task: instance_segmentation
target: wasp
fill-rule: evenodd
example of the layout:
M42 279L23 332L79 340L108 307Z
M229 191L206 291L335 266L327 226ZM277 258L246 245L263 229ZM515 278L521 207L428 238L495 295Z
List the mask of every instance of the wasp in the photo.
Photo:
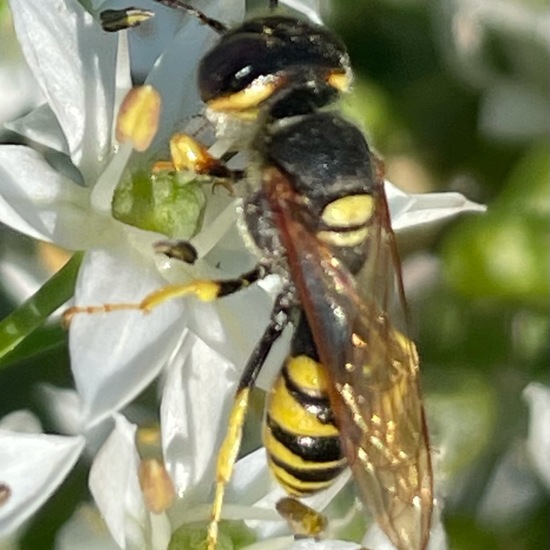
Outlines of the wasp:
M202 300L215 300L236 292L271 274L279 275L283 286L274 303L269 323L243 371L236 391L226 436L219 452L207 545L210 550L216 549L225 488L238 455L250 394L270 349L289 323L294 326L294 336L287 357L267 399L263 436L270 470L289 495L298 498L324 489L349 466L361 497L386 535L399 550L423 550L428 544L433 504L433 487L429 440L419 384L419 364L415 346L396 322L407 318L399 259L385 195L383 168L360 130L337 111L338 100L351 84L350 61L343 42L327 28L276 11L247 21L232 30L178 0L156 0L163 4L191 12L221 36L213 48L203 57L198 70L198 84L208 117L220 134L231 133L250 156L249 169L235 173L191 138L185 141L190 166L195 172L244 184L248 188L239 208L239 224L248 246L256 253L257 263L254 269L232 280L200 281L158 289L138 304L109 304L69 309L68 314L130 308L147 311L172 298L193 295Z

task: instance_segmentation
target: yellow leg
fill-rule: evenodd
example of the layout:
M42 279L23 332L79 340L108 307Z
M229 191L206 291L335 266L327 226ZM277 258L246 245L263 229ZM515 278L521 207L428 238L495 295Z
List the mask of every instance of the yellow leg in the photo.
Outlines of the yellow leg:
M248 407L250 393L254 387L256 379L273 344L280 336L288 321L287 312L279 297L273 310L269 324L253 352L241 376L230 415L226 434L218 456L216 471L216 480L214 500L211 509L210 522L207 535L207 550L216 550L218 531L226 485L231 477L241 444L243 427ZM259 265L254 273L261 275L262 269ZM246 281L243 276L240 281Z
M168 300L193 295L202 301L208 301L237 292L267 275L265 269L260 265L249 272L241 274L240 278L224 280L197 280L186 284L165 286L150 293L140 302L111 303L89 306L74 306L67 309L63 315L63 323L68 326L75 314L89 314L104 313L123 310L137 310L147 313Z
M229 420L227 432L222 445L218 456L216 472L216 484L214 500L212 505L207 537L207 550L216 550L218 534L218 530L226 484L230 480L240 447L242 438L243 425L245 420L250 392L250 388L243 388L237 392Z
M222 295L222 283L218 281L200 280L196 280L184 285L172 285L161 288L150 293L140 302L130 303L109 303L91 306L74 306L67 309L63 314L63 323L68 326L75 314L90 314L103 313L124 310L138 310L147 313L156 307L169 300L190 295L194 295L202 301L211 301Z

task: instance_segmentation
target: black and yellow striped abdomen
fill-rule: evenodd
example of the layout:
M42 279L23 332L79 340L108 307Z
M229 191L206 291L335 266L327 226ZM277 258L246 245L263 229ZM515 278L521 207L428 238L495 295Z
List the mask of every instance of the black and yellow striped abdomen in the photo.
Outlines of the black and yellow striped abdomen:
M300 497L322 490L329 486L346 465L340 445L338 430L335 425L326 390L327 386L326 374L322 366L307 353L288 357L281 372L275 382L267 402L263 436L268 458L269 467L277 480L290 495ZM298 329L303 329L304 323ZM297 351L293 345L293 352Z

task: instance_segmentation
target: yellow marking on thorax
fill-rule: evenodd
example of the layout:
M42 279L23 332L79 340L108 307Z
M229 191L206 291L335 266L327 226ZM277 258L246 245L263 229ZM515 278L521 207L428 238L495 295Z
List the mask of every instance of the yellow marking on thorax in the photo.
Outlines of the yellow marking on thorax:
M228 95L210 100L207 105L209 109L219 112L224 112L247 111L248 109L255 108L272 95L275 91L280 83L277 78L263 76L256 79L242 90Z
M352 82L351 73L346 71L333 71L327 79L328 84L339 91L345 92L349 90Z
M359 195L351 195L343 197L333 201L325 206L321 216L322 220L327 226L345 228L366 224L372 216L374 209L374 200L372 196L367 194L361 194Z
M368 227L362 227L362 228L350 231L319 231L316 236L322 241L330 245L338 247L351 247L356 246L364 242L368 234Z

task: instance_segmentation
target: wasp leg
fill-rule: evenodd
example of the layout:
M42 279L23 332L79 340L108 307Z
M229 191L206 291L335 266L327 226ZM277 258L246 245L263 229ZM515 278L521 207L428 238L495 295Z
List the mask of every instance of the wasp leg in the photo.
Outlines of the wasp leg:
M219 34L224 34L228 29L226 25L219 21L208 16L199 10L188 4L184 3L179 0L153 0L156 2L170 8L182 10L196 17L201 23L206 25Z
M265 277L266 271L262 265L258 265L255 269L243 274L239 278L224 280L195 280L186 284L165 286L150 293L140 302L115 303L87 306L74 306L67 309L63 314L63 322L65 326L69 325L74 315L83 313L88 314L104 313L123 310L140 310L146 314L166 301L176 298L193 295L202 301L211 301L234 293Z
M288 314L285 307L280 304L280 299L286 296L281 293L272 312L270 322L261 339L254 350L245 368L236 391L233 406L229 417L228 428L217 459L215 494L211 510L210 523L208 528L207 545L207 550L216 550L218 535L218 530L226 484L230 480L240 447L242 438L243 426L248 406L250 393L254 386L258 375L273 344L280 336L288 321Z

